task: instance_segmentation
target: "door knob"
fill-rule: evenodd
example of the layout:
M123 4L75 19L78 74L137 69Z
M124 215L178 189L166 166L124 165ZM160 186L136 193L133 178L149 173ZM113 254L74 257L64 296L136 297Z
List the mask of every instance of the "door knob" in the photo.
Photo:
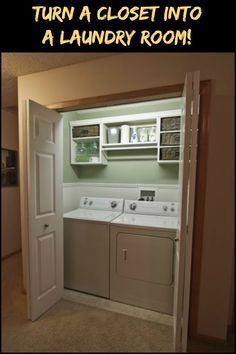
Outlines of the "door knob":
M49 226L49 224L44 224L44 228L48 228Z
M177 242L181 239L179 237L175 237L174 240L176 242Z

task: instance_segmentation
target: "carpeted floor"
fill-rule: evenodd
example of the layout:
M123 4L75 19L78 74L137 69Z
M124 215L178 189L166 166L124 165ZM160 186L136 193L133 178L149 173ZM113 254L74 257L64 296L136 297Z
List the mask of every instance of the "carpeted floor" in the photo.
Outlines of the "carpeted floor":
M172 331L171 327L100 309L89 306L62 300L59 302L39 319L34 322L27 320L26 313L26 297L22 292L21 254L17 254L7 259L2 262L2 352L172 352Z

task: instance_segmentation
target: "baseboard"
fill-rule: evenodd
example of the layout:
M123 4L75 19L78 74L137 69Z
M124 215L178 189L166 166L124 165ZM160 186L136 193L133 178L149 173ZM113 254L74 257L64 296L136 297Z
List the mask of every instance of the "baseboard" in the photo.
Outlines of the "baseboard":
M15 251L9 254L2 257L1 258L2 261L12 256L21 252L21 248L20 250Z

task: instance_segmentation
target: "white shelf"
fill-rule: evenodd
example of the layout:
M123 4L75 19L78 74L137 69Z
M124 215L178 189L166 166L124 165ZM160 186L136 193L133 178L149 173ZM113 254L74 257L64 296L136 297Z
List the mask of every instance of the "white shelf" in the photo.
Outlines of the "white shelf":
M77 141L84 141L88 140L89 141L94 140L98 140L101 138L98 136L91 136L87 137L82 137L72 138L72 140Z
M131 125L128 126L132 129L133 128L138 128L136 129L143 128L149 128L157 125L156 124L154 121L153 123L149 124L144 124L146 123L141 124L137 125L139 124Z
M150 155L134 156L107 156L107 161L121 161L132 160L130 161L139 160L155 160L156 162L156 154L154 155Z
M164 163L162 164L170 163L174 163L179 164L179 160L158 160L158 163Z
M170 130L162 131L161 129L160 134L167 133L180 133L180 130Z
M159 148L178 148L181 146L177 145L160 145Z
M106 165L106 163L102 162L75 162L71 163L71 165Z
M146 142L144 143L140 142L138 143L131 143L123 144L119 143L115 144L104 144L103 143L102 148L104 151L111 150L123 150L142 149L148 149L153 148L158 149L157 142Z

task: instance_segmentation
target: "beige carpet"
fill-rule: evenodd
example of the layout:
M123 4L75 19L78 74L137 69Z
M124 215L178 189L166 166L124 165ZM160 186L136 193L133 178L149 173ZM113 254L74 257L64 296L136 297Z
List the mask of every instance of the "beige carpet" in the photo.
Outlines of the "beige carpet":
M2 262L2 352L172 352L172 332L171 327L140 319L99 309L89 306L62 300L36 321L32 322L26 319L26 297L22 292L21 253Z

